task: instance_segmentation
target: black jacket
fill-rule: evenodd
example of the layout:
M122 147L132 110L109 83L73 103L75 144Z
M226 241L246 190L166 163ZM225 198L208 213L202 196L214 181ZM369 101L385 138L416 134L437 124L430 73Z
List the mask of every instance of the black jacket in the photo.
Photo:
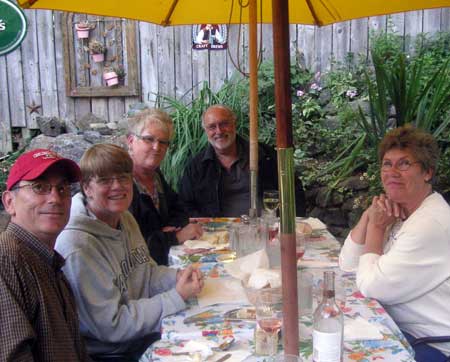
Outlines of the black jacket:
M223 216L220 203L223 191L222 182L222 169L220 164L216 157L215 152L212 146L209 143L206 148L193 157L185 169L184 174L179 184L179 196L184 205L187 214L191 217L218 217ZM259 163L258 186L258 192L261 197L263 190L278 189L277 157L275 151L270 146L259 143ZM296 212L297 216L304 216L306 211L305 202L305 196L300 179L296 176L295 188L296 202ZM238 136L237 140L246 152L248 158L249 147L249 143Z
M156 209L150 196L139 192L136 184L133 185L133 199L131 204L129 210L135 217L149 249L151 257L160 265L168 265L168 256L170 247L178 244L176 237L175 232L164 232L160 230L165 226L172 226L183 227L188 224L188 217L183 208L178 196L167 183L159 170L158 171L163 189L163 193L159 193L160 207L159 211Z

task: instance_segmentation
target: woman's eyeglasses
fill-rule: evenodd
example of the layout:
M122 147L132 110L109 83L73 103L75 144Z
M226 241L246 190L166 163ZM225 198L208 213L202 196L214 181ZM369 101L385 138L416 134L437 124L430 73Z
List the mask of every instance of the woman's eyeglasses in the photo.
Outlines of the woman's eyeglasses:
M132 175L129 173L126 173L122 174L109 177L98 177L93 180L99 185L105 187L111 187L114 182L116 179L118 183L123 186L129 185L132 181Z
M382 171L389 171L393 168L400 171L407 171L412 165L418 163L422 163L417 161L412 162L407 159L401 159L403 160L399 160L395 165L391 161L387 160L382 161L381 168Z
M168 147L170 145L170 141L166 140L162 140L150 135L144 135L144 136L136 134L133 134L134 136L148 144L153 146L154 145L157 143L164 147Z

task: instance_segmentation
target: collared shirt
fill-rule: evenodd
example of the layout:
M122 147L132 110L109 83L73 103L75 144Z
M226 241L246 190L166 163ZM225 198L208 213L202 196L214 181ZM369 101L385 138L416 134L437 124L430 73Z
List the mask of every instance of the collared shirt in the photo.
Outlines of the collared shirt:
M222 174L223 192L220 199L222 211L224 216L234 217L238 217L244 214L248 214L250 206L250 179L248 153L244 152L242 145L237 142L237 148L238 158L231 166L229 170L222 167Z
M5 232L0 234L0 361L36 361L55 362L90 361L79 333L79 323L74 298L69 285L61 270L64 263L64 258L56 252L48 248L33 235L14 223L10 223Z
M156 172L155 171L153 183L154 182L153 192L150 192L148 188L143 184L141 184L135 177L134 180L139 192L147 195L151 197L153 204L158 211L160 211L160 195L163 195L164 192L161 179L158 173Z

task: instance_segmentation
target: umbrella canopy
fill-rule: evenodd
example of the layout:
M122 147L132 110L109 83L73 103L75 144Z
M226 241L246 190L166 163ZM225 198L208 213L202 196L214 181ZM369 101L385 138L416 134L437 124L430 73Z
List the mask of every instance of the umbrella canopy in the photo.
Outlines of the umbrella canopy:
M145 21L162 25L184 25L206 23L248 23L249 17L249 9L244 7L240 17L240 0L210 0L202 2L187 0L155 0L137 1L107 0L17 0L23 8L47 9L94 14L105 16L120 17ZM338 0L296 0L289 2L289 23L297 24L325 25L347 20L371 16L429 8L445 7L450 5L449 0L396 0L390 1L382 0L360 1ZM262 6L262 19L259 18L260 11L258 9L258 22L265 23L272 23L272 1L260 1L257 6Z

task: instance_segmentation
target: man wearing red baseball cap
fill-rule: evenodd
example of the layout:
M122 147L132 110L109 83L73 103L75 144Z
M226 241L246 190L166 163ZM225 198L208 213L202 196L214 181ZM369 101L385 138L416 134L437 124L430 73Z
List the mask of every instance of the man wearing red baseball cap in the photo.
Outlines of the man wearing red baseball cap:
M32 360L37 361L89 361L79 330L79 323L75 303L71 289L61 270L65 259L53 249L57 237L68 221L71 203L71 184L80 180L80 170L76 163L45 149L36 149L20 156L12 167L7 180L7 189L2 195L2 203L12 218L7 228L0 236L0 361Z

